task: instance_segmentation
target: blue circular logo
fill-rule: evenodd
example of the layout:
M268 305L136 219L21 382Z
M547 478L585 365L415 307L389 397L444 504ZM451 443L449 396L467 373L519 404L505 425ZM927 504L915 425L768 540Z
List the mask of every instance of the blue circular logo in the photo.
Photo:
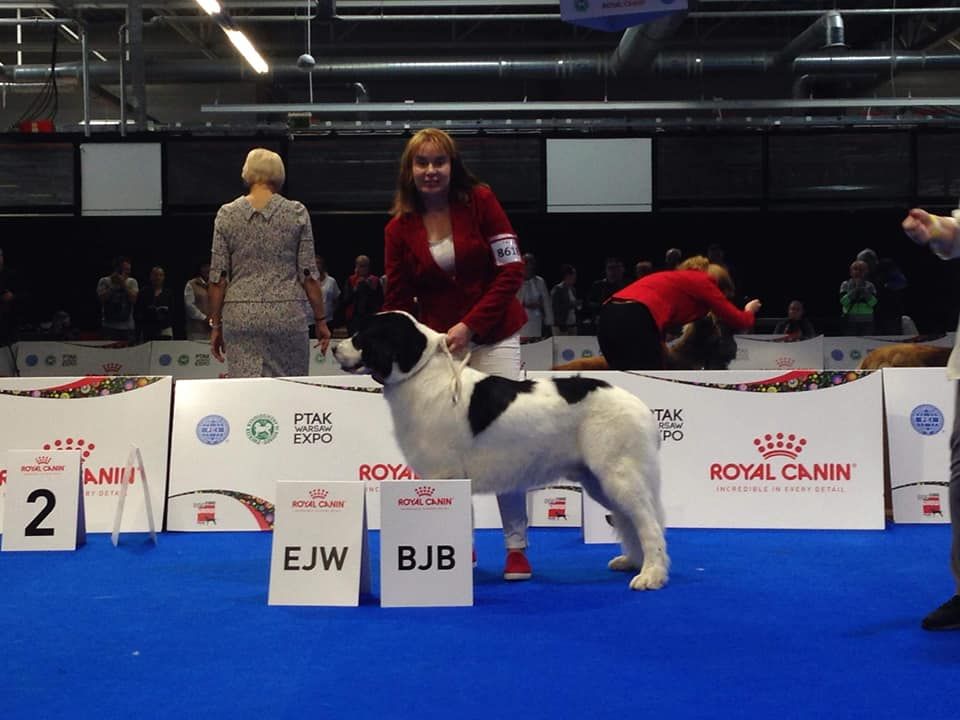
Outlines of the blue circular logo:
M928 436L937 434L944 428L944 417L942 412L936 406L929 404L922 404L915 407L910 414L910 422L915 431L922 435Z
M833 349L831 352L831 358L835 361L840 361L844 359L844 354L842 350L838 349Z
M159 364L165 367L171 364L172 360L171 355L164 353L159 356Z
M566 361L572 361L576 357L575 352L571 349L567 348L562 350L561 355L562 359Z
M204 417L197 423L196 433L199 440L203 443L209 445L216 445L221 443L226 440L229 435L230 429L228 421L222 416L213 414Z
M37 365L39 360L38 356L34 354L30 354L26 356L25 361L27 366L32 367Z

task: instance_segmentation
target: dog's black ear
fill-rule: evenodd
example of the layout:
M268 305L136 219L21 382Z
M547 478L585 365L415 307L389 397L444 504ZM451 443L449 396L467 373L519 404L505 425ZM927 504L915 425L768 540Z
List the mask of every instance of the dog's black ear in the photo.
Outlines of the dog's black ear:
M354 342L360 350L363 365L375 375L382 379L386 379L392 371L395 357L393 349L379 334L368 330L359 332Z

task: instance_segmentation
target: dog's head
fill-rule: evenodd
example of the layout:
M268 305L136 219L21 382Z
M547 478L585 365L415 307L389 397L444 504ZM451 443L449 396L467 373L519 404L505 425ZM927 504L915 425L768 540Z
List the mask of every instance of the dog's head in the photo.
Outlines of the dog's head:
M444 336L418 322L408 313L400 311L387 311L372 316L360 330L347 340L338 344L333 355L345 371L354 373L369 372L381 383L388 384L399 382L413 374L423 366L440 342L444 342Z

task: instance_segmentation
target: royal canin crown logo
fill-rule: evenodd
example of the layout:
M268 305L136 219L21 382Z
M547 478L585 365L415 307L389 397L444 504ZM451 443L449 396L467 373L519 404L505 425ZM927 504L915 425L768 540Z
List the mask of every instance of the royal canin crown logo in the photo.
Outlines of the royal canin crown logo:
M41 465L49 465L52 458L49 456L44 455L36 456L36 464Z
M291 506L295 511L322 511L339 510L345 508L346 504L345 500L332 498L328 499L329 491L324 488L314 488L308 491L309 499L296 499L292 501Z
M105 373L109 375L115 375L119 373L122 368L122 364L114 362L103 363L102 367Z
M428 507L432 508L450 506L453 504L453 498L436 496L436 488L428 485L421 485L414 488L413 492L415 496L401 497L396 500L399 507Z
M793 434L785 434L781 432L772 434L768 433L760 437L754 438L753 444L764 459L780 456L795 460L807 444L807 439Z
M325 499L329 494L327 490L322 488L315 488L310 490L309 494L312 499Z
M57 439L51 442L44 443L42 449L46 451L58 451L62 450L73 451L80 451L83 459L86 460L94 450L96 445L81 438L68 437L64 439Z
M856 464L849 462L821 462L819 456L815 462L806 457L811 453L807 438L795 433L777 431L755 436L752 441L753 449L762 457L762 462L713 462L709 464L709 479L717 481L785 481L789 483L806 482L834 482L851 481ZM842 492L839 485L833 485L834 491L823 485L822 490Z
M777 357L776 362L778 369L786 369L794 367L796 362L794 358L787 356Z

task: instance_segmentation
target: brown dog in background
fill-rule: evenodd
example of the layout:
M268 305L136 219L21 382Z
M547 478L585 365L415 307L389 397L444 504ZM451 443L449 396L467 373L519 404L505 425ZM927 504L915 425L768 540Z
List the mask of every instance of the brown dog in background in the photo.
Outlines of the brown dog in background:
M872 349L863 359L859 365L859 369L879 369L885 367L945 367L952 348L938 347L923 344L907 343L898 343Z

